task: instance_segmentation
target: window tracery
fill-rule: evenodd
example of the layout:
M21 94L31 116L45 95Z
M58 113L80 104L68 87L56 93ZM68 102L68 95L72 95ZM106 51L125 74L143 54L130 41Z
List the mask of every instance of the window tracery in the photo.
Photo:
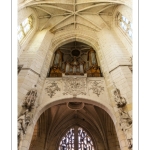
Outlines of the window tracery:
M24 20L18 27L18 41L20 42L27 34L32 28L33 26L33 18L34 17L30 16Z
M79 127L78 130L78 150L94 150L94 148L93 143L91 139L88 135L83 129Z
M60 143L59 148L58 150L74 150L74 128L71 128L62 139Z
M78 127L76 131L76 128L71 128L62 139L59 146L58 150L76 150L74 149L83 150L94 150L94 146L92 141L89 135L80 127ZM78 145L75 145L75 140L79 141L78 142Z
M118 24L125 33L131 38L132 38L132 33L133 35L132 30L132 22L130 21L124 16L120 13L119 13L117 18L117 22Z

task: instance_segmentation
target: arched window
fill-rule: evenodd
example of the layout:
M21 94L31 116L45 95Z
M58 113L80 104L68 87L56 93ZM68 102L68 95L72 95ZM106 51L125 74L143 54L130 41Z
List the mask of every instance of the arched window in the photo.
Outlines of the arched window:
M18 27L18 41L21 42L23 38L24 40L25 37L32 28L33 26L33 18L34 17L30 16L24 20Z
M120 13L118 13L117 20L117 24L120 26L124 33L126 33L131 39L132 37L132 22L130 21L124 16Z
M89 135L80 127L75 126L77 127L73 128L71 128L65 135L61 140L61 142L60 142L58 150L74 150L78 149L79 150L94 150L94 146L92 141Z

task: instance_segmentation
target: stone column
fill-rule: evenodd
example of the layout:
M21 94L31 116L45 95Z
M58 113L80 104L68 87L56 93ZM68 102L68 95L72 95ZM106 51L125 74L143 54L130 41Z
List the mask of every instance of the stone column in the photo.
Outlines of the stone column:
M42 71L44 63L51 45L51 40L53 36L49 31L42 31L37 33L31 42L31 45L29 42L28 47L29 48L25 50L19 58L19 64L23 65L22 69L21 70L18 75L18 114L20 113L22 106L21 106L26 94L32 87L38 83L37 82L41 79L39 78L44 77L46 76L42 76ZM37 90L39 91L40 84L39 86L37 85ZM47 72L47 70L44 71Z
M74 130L75 136L74 135L75 139L74 138L75 142L73 143L75 143L74 147L75 145L75 150L78 150L78 126L75 126Z
M102 70L105 80L109 95L111 102L111 104L115 111L117 120L116 127L117 134L119 139L118 138L121 148L121 150L127 150L128 148L127 141L125 135L121 129L119 123L119 115L117 107L114 100L114 95L113 90L114 92L115 88L113 84L114 82L116 86L120 91L122 96L126 99L127 103L124 109L127 112L131 115L132 113L132 73L129 68L128 66L131 66L130 57L128 52L123 44L113 31L107 29L103 29L102 31L97 34L99 41L100 49L96 52L99 57L100 62Z
M50 50L51 46L51 41L53 37L53 33L52 35L49 31L44 30L46 31L41 31L37 33L33 39L32 38L31 45L29 42L28 47L22 54L19 58L19 63L23 65L22 69L21 70L18 75L18 115L19 117L21 113L22 115L22 106L27 93L36 85L37 89L37 96L34 109L32 111L33 115L40 102L39 101L39 97L42 90L43 85L46 78L51 59L53 54ZM32 136L31 134L31 137L24 136L27 134L24 134L22 139L23 143L23 144L20 145L20 150L23 149L28 149L29 147L27 146ZM28 133L28 128L27 131Z

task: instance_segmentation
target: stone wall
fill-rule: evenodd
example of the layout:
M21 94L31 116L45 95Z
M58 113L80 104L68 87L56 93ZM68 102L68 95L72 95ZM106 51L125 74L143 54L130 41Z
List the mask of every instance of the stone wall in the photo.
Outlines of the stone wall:
M21 9L18 13L18 26L27 18L31 15L33 16L33 27L28 33L24 39L20 42L18 42L18 57L21 57L19 56L23 53L22 52L28 49L28 46L32 39L36 33L38 28L38 20L36 12L32 9L30 8L23 8L25 9Z
M37 33L32 41L28 46L28 49L22 53L20 57L19 56L19 61L23 66L21 70L18 75L18 103L19 107L18 108L20 113L22 103L27 92L29 90L35 85L37 85L38 95L39 96L40 96L40 92L42 87L43 81L46 78L47 72L49 65L50 60L52 56L51 52L47 50L49 50L51 46L51 42L50 40L53 36L50 32L44 31Z
M124 5L120 5L117 7L116 8L113 14L112 29L113 31L114 29L114 34L116 34L116 35L120 40L128 52L131 58L132 54L132 39L129 38L127 34L124 33L123 29L120 28L117 24L117 15L119 12L124 16L130 21L133 23L132 20L132 9Z

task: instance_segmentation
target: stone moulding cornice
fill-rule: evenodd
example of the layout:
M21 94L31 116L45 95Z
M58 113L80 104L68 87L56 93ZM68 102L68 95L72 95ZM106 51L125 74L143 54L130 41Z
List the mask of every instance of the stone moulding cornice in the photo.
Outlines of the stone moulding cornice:
M32 69L30 68L23 68L20 70L29 70L36 74L40 77L40 74Z
M119 67L125 67L123 66L131 67L133 65L119 65L115 67L108 72L110 73Z

